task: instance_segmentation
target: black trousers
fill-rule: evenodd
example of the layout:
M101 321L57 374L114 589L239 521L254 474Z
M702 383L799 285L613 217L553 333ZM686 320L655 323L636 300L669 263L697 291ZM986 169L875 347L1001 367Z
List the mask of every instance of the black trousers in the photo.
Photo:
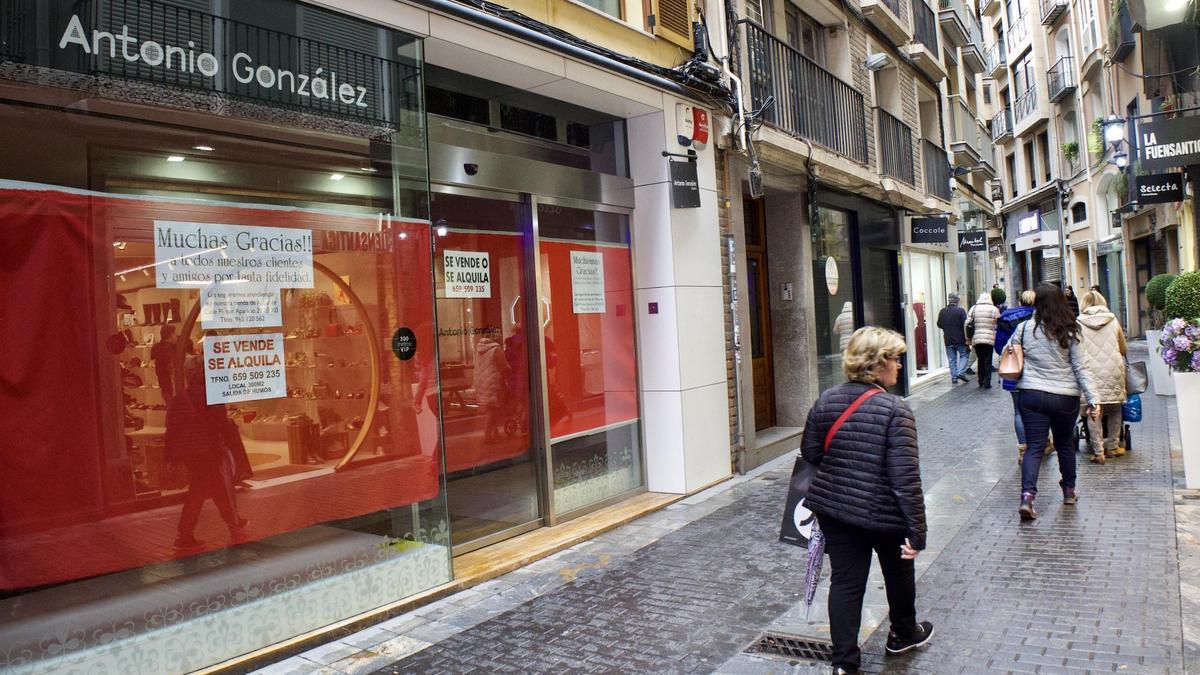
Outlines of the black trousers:
M911 636L916 630L914 561L900 558L900 548L904 540L904 535L869 530L824 516L818 516L820 527L826 538L826 551L830 558L832 575L829 589L828 606L832 644L832 665L850 670L859 669L861 657L858 641L863 601L871 564L872 551L878 556L885 583L892 631L902 636Z
M993 345L985 344L975 344L974 349L977 359L977 366L978 382L980 386L987 387L991 387Z

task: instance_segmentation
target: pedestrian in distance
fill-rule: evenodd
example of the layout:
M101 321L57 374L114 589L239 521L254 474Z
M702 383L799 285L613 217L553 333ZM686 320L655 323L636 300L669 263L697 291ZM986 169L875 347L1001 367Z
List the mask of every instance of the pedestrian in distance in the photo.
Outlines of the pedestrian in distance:
M1121 407L1126 400L1125 358L1128 350L1125 335L1114 314L1108 309L1106 300L1099 292L1089 291L1081 297L1081 313L1078 318L1084 370L1097 394L1101 408L1099 419L1085 415L1091 453L1090 462L1104 464L1107 457L1116 457L1125 454L1125 449L1119 445L1122 420ZM1083 411L1088 407L1084 401Z
M1061 477L1060 482L1064 505L1077 504L1074 425L1082 393L1088 405L1087 414L1099 417L1098 396L1092 387L1083 366L1083 351L1079 343L1079 326L1058 286L1042 282L1037 288L1032 320L1023 322L1010 340L1021 347L1024 355L1024 366L1017 384L1020 408L1028 447L1022 462L1021 495L1018 511L1022 520L1031 520L1037 517L1033 503L1038 491L1037 482L1047 441L1053 432Z
M996 329L996 337L994 348L995 354L1002 354L1004 349L1015 330L1032 316L1034 312L1035 291L1026 290L1019 294L1019 305L1005 310L1001 314ZM1019 407L1019 392L1016 388L1016 382L1002 379L1002 388L1010 393L1013 405L1015 434L1018 442L1018 465L1020 466L1027 447L1025 431Z
M862 655L858 643L864 594L874 551L882 570L888 598L891 627L886 644L887 653L899 654L926 644L933 636L933 624L916 620L914 561L926 544L926 519L919 467L917 435L913 414L903 399L885 391L897 382L907 344L900 334L878 327L863 327L854 332L843 354L843 370L849 382L825 390L809 411L800 448L804 459L818 467L806 499L806 506L815 513L824 536L832 570L828 602L834 673L857 673Z
M950 372L951 384L955 384L958 379L966 383L968 379L964 372L967 367L970 352L965 332L966 312L958 305L960 298L958 294L953 292L948 295L948 303L939 313L936 326L942 331Z
M1081 309L1079 300L1076 296L1072 286L1067 285L1064 292L1069 306L1077 318L1080 314Z
M987 293L982 293L975 304L968 313L966 325L972 330L971 342L977 358L978 378L978 386L985 389L991 389L992 363L992 353L996 337L996 325L1001 313L993 303L991 296Z

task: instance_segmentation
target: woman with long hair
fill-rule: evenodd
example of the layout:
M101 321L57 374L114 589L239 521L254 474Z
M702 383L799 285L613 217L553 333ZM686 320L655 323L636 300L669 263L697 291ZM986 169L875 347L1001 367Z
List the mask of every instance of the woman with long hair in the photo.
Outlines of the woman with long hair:
M933 624L916 620L914 560L926 544L926 522L918 458L917 436L913 413L903 399L885 391L897 383L906 346L903 336L879 327L863 327L852 334L843 352L843 370L849 382L826 389L809 412L800 449L805 460L818 467L805 503L815 513L824 534L832 571L828 602L834 673L859 672L861 653L858 644L862 605L873 554L879 558L888 597L891 628L884 648L893 655L925 645L933 635Z
M1022 491L1018 511L1022 521L1037 518L1033 503L1037 493L1037 483L1043 455L1049 436L1053 432L1061 476L1060 485L1065 506L1077 504L1074 425L1082 393L1088 414L1098 418L1099 398L1091 385L1083 364L1083 351L1079 344L1080 327L1061 290L1055 284L1043 283L1036 287L1033 318L1020 325L1011 338L1012 343L1023 347L1024 367L1017 385L1020 409L1028 447L1022 461Z

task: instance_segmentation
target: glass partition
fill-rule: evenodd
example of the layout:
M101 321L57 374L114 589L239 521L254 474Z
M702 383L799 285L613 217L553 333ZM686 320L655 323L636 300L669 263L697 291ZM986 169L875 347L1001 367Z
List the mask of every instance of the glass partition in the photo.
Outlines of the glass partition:
M189 671L295 636L446 582L451 576L437 409L415 403L416 388L437 397L437 379L422 379L435 349L431 247L419 40L335 13L279 0L235 4L235 15L215 15L156 0L76 2L26 0L7 18L14 36L54 35L47 50L14 40L0 82L0 204L0 306L23 325L8 341L0 389L0 419L10 442L0 454L5 480L0 512L0 670L32 665L79 672L128 671L144 649L163 671ZM136 34L137 63L109 50L110 33ZM167 648L173 642L203 644L205 649Z

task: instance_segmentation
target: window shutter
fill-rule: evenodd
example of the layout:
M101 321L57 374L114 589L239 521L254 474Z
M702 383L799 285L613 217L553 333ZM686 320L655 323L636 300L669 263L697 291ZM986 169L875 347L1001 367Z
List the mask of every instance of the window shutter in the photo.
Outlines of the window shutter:
M659 36L689 50L694 48L691 28L694 11L694 0L655 0L656 7L654 33Z

